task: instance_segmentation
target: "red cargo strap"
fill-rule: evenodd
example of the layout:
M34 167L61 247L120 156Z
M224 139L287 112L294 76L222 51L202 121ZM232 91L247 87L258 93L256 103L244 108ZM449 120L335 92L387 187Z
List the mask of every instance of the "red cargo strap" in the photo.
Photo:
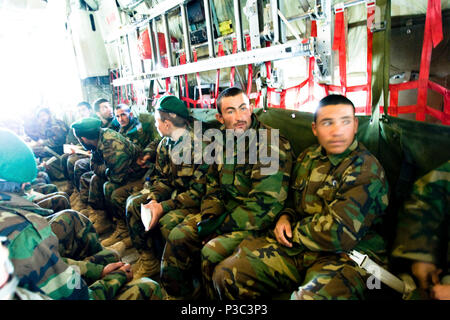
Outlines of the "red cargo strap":
M424 36L420 67L419 80L417 104L416 120L425 121L425 116L427 108L427 97L429 77L432 47L435 46L443 39L442 30L442 18L440 10L441 7L440 0L428 0L428 4L427 11Z
M196 74L198 90L199 90L199 97L201 102L200 104L200 108L204 107L203 106L203 99L201 85L201 80L199 72L196 73ZM193 56L194 62L197 62L197 52L194 48L193 52Z
M333 43L332 50L338 50L339 54L339 62L340 80L343 93L345 95L347 85L346 72L346 47L345 26L344 9L343 6L335 8L336 11L335 16L335 26Z
M184 75L185 85L185 97L189 100L190 100L189 95L189 88L187 74ZM180 56L180 63L181 65L186 64L186 54L184 51ZM190 104L188 101L187 106L189 108L190 108ZM195 103L194 106L195 108Z
M215 90L214 99L214 103L217 109L217 98L219 93L220 77L220 69L217 69L216 76ZM218 55L219 57L224 56L224 53L223 46L222 42L219 42L218 45Z
M235 74L235 66L232 66L230 72L230 86L232 87L234 86ZM233 38L233 43L232 52L234 55L237 51L237 39L235 38Z
M253 66L252 64L248 64L248 72L247 91L247 96L249 96L251 92L252 87L253 75ZM248 34L245 36L246 44L246 50L249 51L251 50L251 42L250 37Z
M433 47L434 49L443 39L442 18L441 5L441 1L439 0L429 0L428 4L427 15L427 19L429 13L430 17L432 28L430 28L430 31L432 35L432 39Z
M311 20L311 35L309 36L313 37L317 37L317 24L316 20Z
M442 121L443 124L450 125L450 93L449 89L443 87L429 80L429 76L432 48L437 46L443 38L442 29L442 23L441 4L439 0L428 0L428 4L425 24L424 37L422 48L420 67L419 80L415 81L411 81L399 84L390 84L390 104L388 111L390 115L395 116L406 113L416 113L416 120L425 121L426 113ZM418 88L417 104L408 106L398 106L398 91L405 90L415 89ZM427 106L427 98L428 88L442 95L444 99L444 108L443 112Z

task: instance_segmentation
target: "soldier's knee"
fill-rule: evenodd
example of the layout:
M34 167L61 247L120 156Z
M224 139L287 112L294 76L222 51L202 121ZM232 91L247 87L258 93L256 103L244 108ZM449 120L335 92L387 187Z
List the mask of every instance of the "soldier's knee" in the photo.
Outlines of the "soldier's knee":
M219 253L213 243L211 241L202 247L201 252L202 265L211 263L215 263L219 262L223 260L223 256Z
M171 230L167 238L167 241L172 244L176 244L184 242L187 239L185 234L182 230L181 228L175 227L175 228Z
M230 270L226 265L225 261L216 266L214 270L212 277L213 286L220 299L231 296L230 291L232 291L232 284L236 280L232 279L233 275L229 270Z

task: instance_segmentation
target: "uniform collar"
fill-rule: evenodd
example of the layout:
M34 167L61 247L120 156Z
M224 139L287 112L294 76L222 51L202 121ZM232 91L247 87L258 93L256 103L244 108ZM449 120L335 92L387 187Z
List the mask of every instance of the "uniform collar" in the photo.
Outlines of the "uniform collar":
M136 127L135 126L137 121L135 117L130 117L130 120L128 124L119 131L126 133L130 130L130 128Z

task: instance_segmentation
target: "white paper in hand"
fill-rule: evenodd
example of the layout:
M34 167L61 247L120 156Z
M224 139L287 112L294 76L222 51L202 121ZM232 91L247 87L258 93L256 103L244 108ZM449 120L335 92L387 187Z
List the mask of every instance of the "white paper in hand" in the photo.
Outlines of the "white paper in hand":
M142 205L141 203L141 219L145 229L145 231L149 231L150 224L152 219L152 213L150 208L146 208L143 203Z

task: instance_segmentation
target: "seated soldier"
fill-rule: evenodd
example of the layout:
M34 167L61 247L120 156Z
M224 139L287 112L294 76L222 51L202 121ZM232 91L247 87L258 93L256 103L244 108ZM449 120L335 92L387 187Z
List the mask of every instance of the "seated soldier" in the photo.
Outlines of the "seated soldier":
M200 163L196 157L201 157L201 154L194 154L194 135L193 124L190 119L188 110L183 102L174 96L167 95L159 99L155 114L157 130L163 138L158 145L154 172L152 178L152 185L150 189L130 196L126 202L126 216L130 236L134 247L138 250L140 257L135 267L135 278L157 274L160 269L160 262L155 251L153 240L157 232L154 230L158 225L162 235L166 239L171 229L186 218L199 212L201 199L205 191L205 176L208 166ZM174 161L174 150L185 144L189 149L190 161ZM146 232L141 219L141 203L152 211L152 220L148 227L150 231Z
M141 149L119 133L113 130L101 128L101 121L94 118L85 118L71 124L75 135L86 150L91 150L90 166L94 173L88 182L82 179L80 181L80 189L88 189L88 203L92 208L103 210L105 198L110 199L112 192L117 188L124 185L128 182L138 180L145 173L145 169L141 168L135 161L141 156ZM97 217L94 222L94 226L100 235L109 229L110 224L104 212L99 211L95 213Z
M218 112L215 117L223 125L218 134L227 138L230 132L232 141L236 138L236 142L227 154L225 162L225 153L208 170L206 182L206 194L202 200L200 214L190 215L170 232L164 252L161 267L161 283L169 295L176 299L196 298L201 292L200 287L193 282L194 278L200 279L200 259L202 255L202 267L207 292L209 296L214 295L209 285L215 265L232 253L237 245L247 236L260 234L270 227L280 211L287 196L292 160L290 143L283 136L277 136L277 131L261 123L253 113L247 95L240 88L229 88L220 93L217 102ZM258 132L261 139L261 131L265 132L270 140L256 141ZM264 151L271 162L262 161L261 155ZM259 155L257 161L251 161L251 156ZM228 158L230 151L232 156L231 163ZM196 228L200 222L200 231ZM244 143L249 136L248 144Z
M52 180L60 180L64 179L63 171L59 158L63 153L63 145L65 142L68 131L66 124L62 121L54 118L49 108L39 108L36 112L36 116L32 126L28 125L25 126L25 133L33 140L30 144L36 157L40 158L41 168L47 172Z
M288 200L285 209L278 215L275 229L263 237L250 237L241 242L234 254L220 263L214 270L213 283L218 295L222 299L249 299L270 297L276 293L292 290L299 286L297 291L292 294L291 299L362 299L365 293L367 273L356 265L346 253L353 249L369 255L371 259L380 264L386 263L385 243L381 236L375 232L375 227L381 223L381 217L388 204L388 186L384 171L378 161L355 137L358 125L353 103L342 95L330 95L321 100L314 115L312 130L319 143L304 150L298 158L293 170Z
M0 148L2 151L2 159L0 164L2 167L0 171L0 192L8 192L13 193L35 203L45 209L49 209L48 214L71 208L67 194L58 191L56 186L52 184L47 184L37 179L33 179L32 183L21 183L16 180L20 178L20 174L9 169L9 163L20 162L20 155L17 154L16 149L16 145L11 143L13 141L19 144L25 143L11 131L3 129L0 129ZM39 174L46 174L43 172L39 172ZM3 176L7 179L1 177Z
M137 130L143 128L138 119L134 117L129 106L125 104L118 104L115 109L115 116L120 125L119 133L130 139L134 143L139 145L142 147L144 147L138 139Z
M111 246L120 241L122 242L117 249L121 252L128 248L133 247L129 236L125 220L125 210L126 200L129 195L142 189L144 178L141 178L129 183L114 190L109 199L105 199L108 210L110 211L116 220L115 230L110 237L102 241L102 245L106 247ZM134 117L128 105L124 104L119 104L115 110L115 115L120 125L119 133L126 137L135 144L141 147L145 147L143 143L147 142L148 134L144 134L141 124L136 117ZM150 144L155 148L156 144ZM144 150L144 154L148 151ZM142 158L140 156L137 161ZM153 164L155 159L153 158Z
M142 178L127 184L116 189L112 192L110 202L108 207L116 218L117 222L115 231L107 238L102 241L102 246L109 247L120 252L132 247L132 243L128 231L125 219L126 219L126 203L128 197L135 193L140 194L143 189L144 183L146 180L150 181L150 177L153 175L155 164L157 149L160 139L155 139L146 146L143 151L142 156L137 159L136 162L141 168L147 170L145 174Z
M76 182L74 178L74 167L77 160L84 159L89 159L89 156L73 152L71 153L66 153L61 157L61 161L64 171L64 175L68 181L68 185L65 191L70 196L74 190ZM75 119L78 120L84 118L96 116L94 115L91 105L87 101L82 101L76 105ZM77 139L74 135L72 129L70 129L67 136L66 144L80 145Z
M422 177L415 182L411 196L405 203L398 217L397 235L394 244L392 255L397 261L406 263L418 283L419 289L431 299L450 300L450 227L449 222L450 206L450 160Z
M114 117L112 108L108 100L103 98L99 98L94 103L94 111L95 115L93 117L101 120L101 128L108 128L118 132L120 126L118 122ZM73 179L75 188L80 192L80 180L82 175L88 172L91 174L84 175L84 179L87 184L90 180L93 174L90 167L90 159L88 156L87 158L76 160L74 167L74 175ZM86 190L82 195L81 192L78 198L76 193L74 199L78 201L72 201L78 209L86 209L87 202L88 196L88 191Z
M74 211L66 210L48 217L49 223L41 216L47 214L47 210L41 208L29 201L13 193L7 192L0 192L0 237L6 238L5 243L8 248L10 258L21 287L33 291L38 291L54 299L110 299L114 298L135 299L161 298L159 287L156 283L147 278L142 281L124 284L132 279L132 272L130 266L117 261L117 254L102 248L98 241L98 237L88 219ZM16 136L11 133L8 138L9 144L1 140L5 135L0 136L0 141L5 148L6 152L0 155L0 176L3 180L20 183L24 183L33 179L36 173L36 167L32 151ZM9 153L15 149L15 161L12 162ZM88 289L85 280L91 283L96 280ZM11 171L15 172L14 178L11 178ZM75 265L79 272L75 271ZM63 260L60 255L64 256Z

